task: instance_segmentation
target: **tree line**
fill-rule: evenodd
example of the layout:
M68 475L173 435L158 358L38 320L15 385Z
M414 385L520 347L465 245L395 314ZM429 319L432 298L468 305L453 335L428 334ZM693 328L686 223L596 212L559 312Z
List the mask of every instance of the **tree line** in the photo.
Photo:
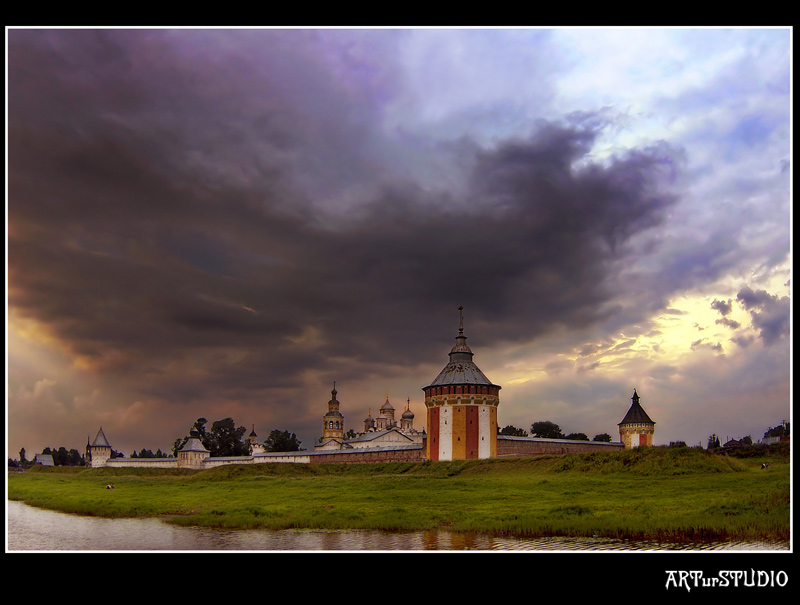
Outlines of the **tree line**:
M211 456L218 457L240 456L249 455L251 451L250 441L246 437L246 426L237 427L232 418L227 418L213 422L210 428L206 428L207 419L201 417L196 420L192 427L192 431L200 441L205 449L209 450ZM265 449L269 452L302 451L301 444L294 433L273 429L264 442ZM177 452L184 446L190 437L185 436L175 440L172 449L173 456L177 456Z
M783 421L782 423L774 427L769 428L764 432L763 439L775 437L781 438L790 436L790 422ZM719 438L715 433L709 436L706 449L710 450L719 448L723 446ZM752 436L749 435L737 440L741 445L753 445L753 441Z
M52 456L54 464L60 466L83 466L86 464L84 455L76 449L67 450L64 446L56 448L45 447L40 454ZM9 458L9 467L28 467L35 463L34 459L28 460L24 446L20 451L18 460L13 460Z
M558 424L550 421L538 421L531 424L530 436L538 438L554 439L590 441L589 437L585 433L579 432L564 434ZM498 431L498 435L511 436L519 436L524 437L529 436L528 431L509 425ZM596 434L592 441L599 442L611 442L613 438L607 433Z
M250 454L250 442L246 435L246 426L237 427L231 417L213 422L210 428L206 428L207 420L199 417L192 427L203 445L213 457L230 456L242 456ZM301 442L294 433L284 430L273 429L263 443L267 452L302 451ZM41 453L45 455L52 455L55 466L84 466L86 463L84 454L73 448L69 450L62 446L57 449L46 447ZM185 444L189 437L175 439L170 453L162 452L159 447L155 453L145 447L138 451L134 450L131 457L140 459L177 457L177 453ZM8 466L26 468L35 463L34 459L28 460L25 448L21 448L19 460L8 459ZM111 458L123 457L125 455L112 449Z

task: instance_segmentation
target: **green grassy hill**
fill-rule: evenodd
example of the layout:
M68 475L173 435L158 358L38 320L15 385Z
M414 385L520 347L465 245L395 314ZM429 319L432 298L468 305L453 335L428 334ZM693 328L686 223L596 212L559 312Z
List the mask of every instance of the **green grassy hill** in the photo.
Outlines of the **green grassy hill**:
M404 531L441 529L533 536L555 535L697 540L706 538L789 539L789 449L784 447L740 453L743 457L716 454L693 448L647 448L611 453L588 453L534 458L412 463L331 465L271 464L232 466L202 471L173 471L153 469L118 469L42 468L9 475L8 496L40 507L72 513L112 517L157 516L170 523L231 528L308 528Z

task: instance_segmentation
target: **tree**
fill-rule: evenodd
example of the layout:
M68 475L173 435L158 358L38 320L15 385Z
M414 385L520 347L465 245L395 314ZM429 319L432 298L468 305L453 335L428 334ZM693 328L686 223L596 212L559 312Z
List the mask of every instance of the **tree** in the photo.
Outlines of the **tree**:
M165 457L162 455L153 454L151 450L143 448L138 454L134 449L134 451L131 457L134 458L152 458ZM159 452L160 454L160 449Z
M577 433L571 433L563 437L564 439L577 440L589 441L589 439L587 435L583 433L579 432Z
M77 449L71 448L68 453L68 460L69 465L73 466L77 466L85 464L85 461L83 456Z
M514 427L513 425L508 425L498 432L499 435L510 436L517 436L524 437L528 436L528 432L523 429Z
M708 440L707 449L712 449L721 447L720 441L716 434L712 434L714 435L709 436Z
M611 436L607 433L603 433L595 436L592 441L597 442L611 442L612 440Z
M26 454L24 446L20 451L19 454L20 458L19 459L21 465L27 464L28 462L26 458Z
M274 452L303 451L300 447L301 442L297 438L295 434L288 431L281 431L276 429L271 431L264 443L267 451Z
M531 434L533 437L554 439L560 439L564 438L560 428L557 424L549 421L540 421L538 422L534 422L531 426Z
M246 426L236 427L232 418L227 418L213 422L210 432L206 436L207 440L203 442L205 447L210 451L212 456L241 456L249 454L249 444L243 441L246 431Z
M171 449L173 457L177 457L178 453L184 446L188 438L184 437L185 438L179 438L175 440Z
M789 429L790 427L790 423L784 421L782 424L778 425L767 430L764 434L764 438L775 437L782 437L790 435Z

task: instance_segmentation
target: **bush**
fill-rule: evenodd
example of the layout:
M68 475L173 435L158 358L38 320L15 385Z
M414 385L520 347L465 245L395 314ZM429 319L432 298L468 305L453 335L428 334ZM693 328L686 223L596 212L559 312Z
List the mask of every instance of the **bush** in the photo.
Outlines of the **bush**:
M714 453L722 454L737 458L770 457L777 457L788 460L789 456L790 446L790 442L781 442L774 444L759 444L745 445L727 448L721 448Z

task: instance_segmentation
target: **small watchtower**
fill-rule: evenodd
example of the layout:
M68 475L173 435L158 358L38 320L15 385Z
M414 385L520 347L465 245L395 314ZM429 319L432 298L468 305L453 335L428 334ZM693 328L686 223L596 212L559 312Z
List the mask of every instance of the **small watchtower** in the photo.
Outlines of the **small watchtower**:
M101 426L93 442L89 443L88 438L85 455L86 465L92 468L98 468L106 466L106 462L111 458L112 452L111 447L103 431Z
M640 404L640 398L634 388L631 406L623 419L619 424L620 441L624 444L624 449L630 449L641 446L653 446L653 439L655 422L652 421Z
M194 468L196 469L203 468L203 462L210 455L210 451L205 448L200 440L199 433L196 429L192 428L186 442L181 449L177 452L178 464L178 468Z

